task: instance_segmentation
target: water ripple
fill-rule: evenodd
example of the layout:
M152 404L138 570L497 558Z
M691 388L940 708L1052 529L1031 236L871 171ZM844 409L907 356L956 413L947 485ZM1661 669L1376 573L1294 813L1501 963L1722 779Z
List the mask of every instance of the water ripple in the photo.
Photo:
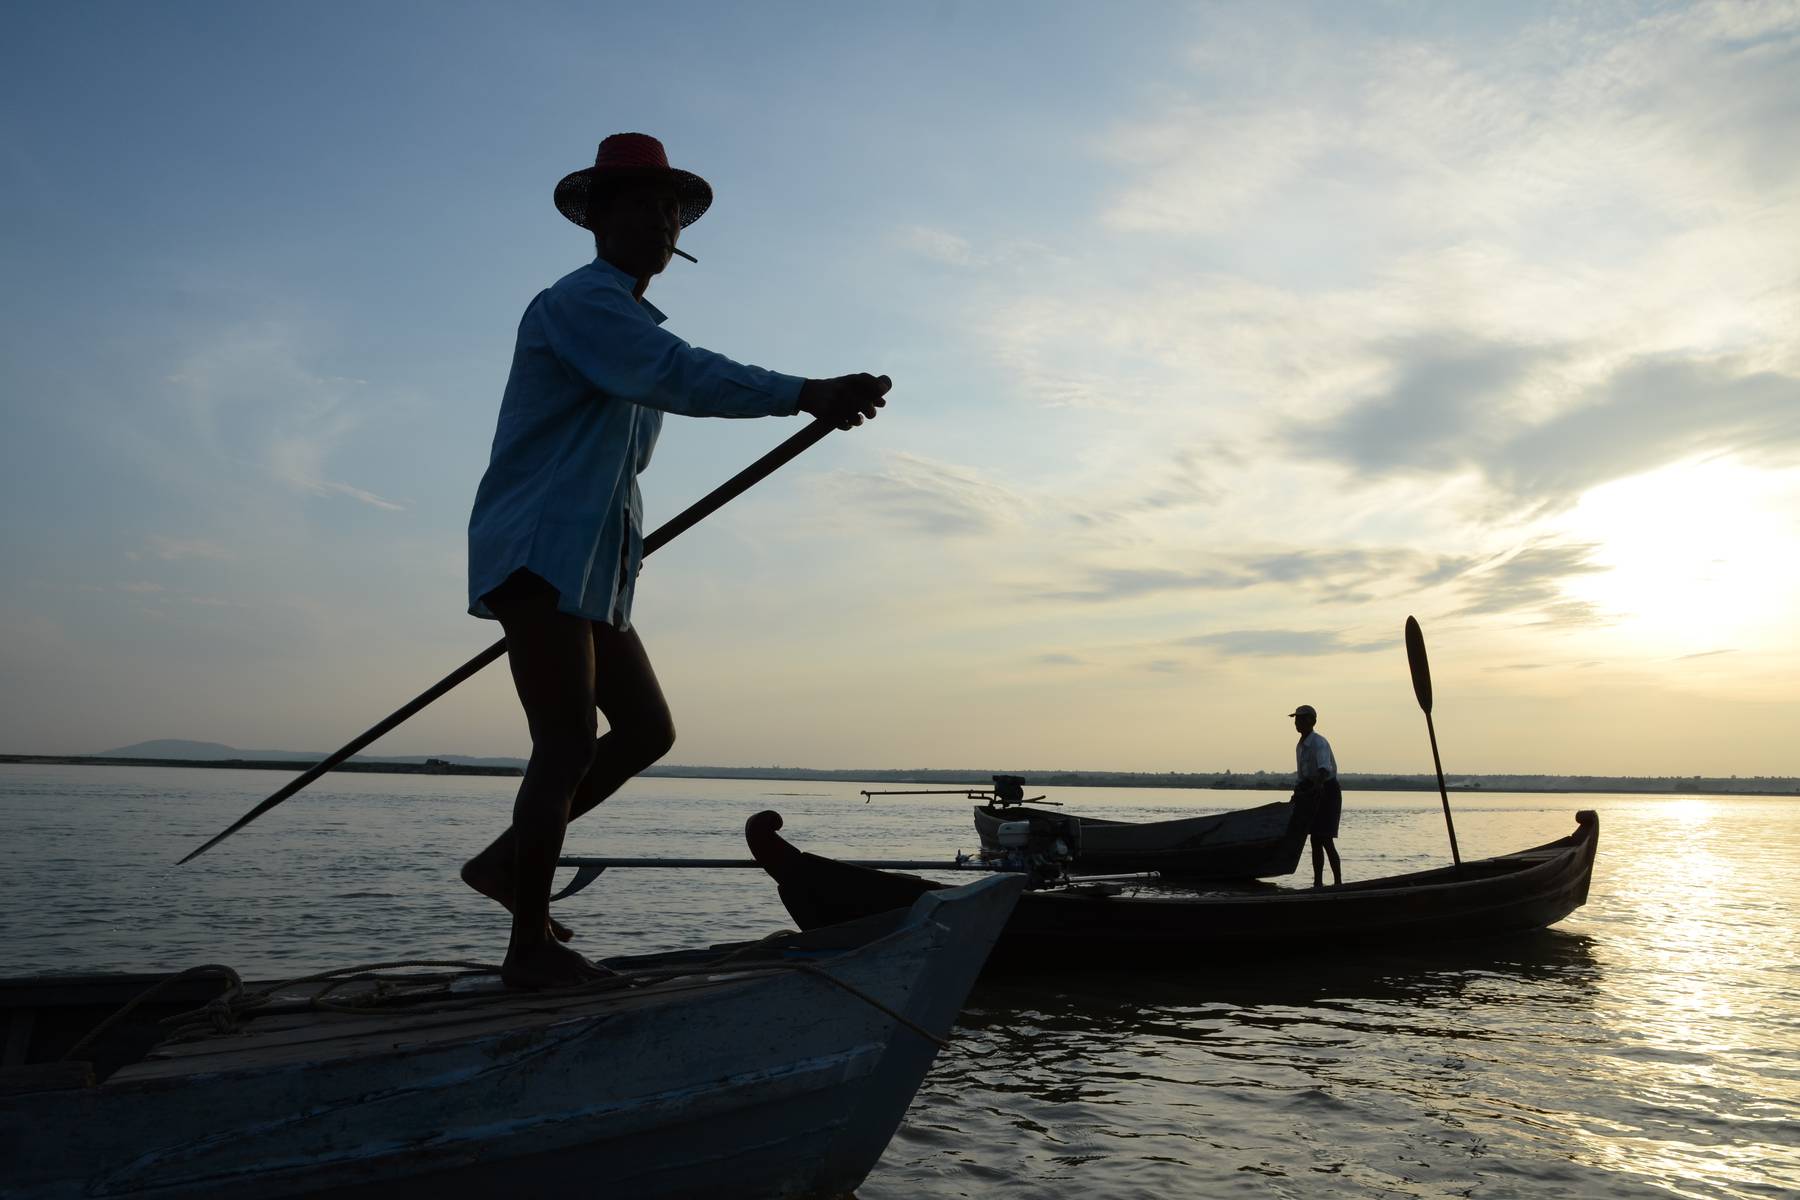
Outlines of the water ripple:
M1787 799L1489 796L1458 800L1458 836L1470 856L1510 851L1568 833L1575 807L1600 809L1602 844L1590 905L1543 936L1426 957L1305 958L1214 973L1148 972L1129 977L1031 975L982 983L860 1200L901 1197L1238 1196L1714 1197L1757 1200L1800 1192L1800 804ZM0 766L0 972L167 969L220 960L263 979L396 956L497 959L505 946L505 914L458 883L457 866L503 826L515 781L480 777L332 777L186 868L173 862L268 792L280 776L258 772ZM558 911L593 955L687 946L758 936L788 924L771 887L755 872L618 871ZM742 821L771 802L760 781L640 780L570 832L571 854L742 857ZM859 857L939 855L974 843L965 801L934 797L866 807L852 785L779 799L791 836L811 850ZM1340 840L1352 878L1435 865L1444 856L1435 796L1352 795ZM1066 788L1072 806L1132 820L1219 810L1220 794Z

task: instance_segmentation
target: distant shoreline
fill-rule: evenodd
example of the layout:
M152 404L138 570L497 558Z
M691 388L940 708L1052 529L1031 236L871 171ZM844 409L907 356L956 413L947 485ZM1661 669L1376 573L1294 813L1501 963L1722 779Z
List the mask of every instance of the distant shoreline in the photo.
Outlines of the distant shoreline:
M1447 788L1458 793L1653 794L1663 793L1762 796L1800 796L1800 778L1616 777L1525 775L1456 776ZM953 789L986 787L994 772L934 769L878 769L750 768L676 765L650 767L643 776L662 778L750 779L773 781L912 785ZM1198 790L1288 792L1293 780L1288 773L1159 773L1055 771L1013 771L1025 778L1027 788L1086 787L1166 788ZM99 755L36 755L0 754L0 764L113 766L266 770L299 774L313 764L304 760L151 758ZM336 772L520 777L524 772L517 766L467 764L434 759L421 762L353 759L332 769ZM1348 773L1342 779L1346 791L1437 791L1434 776Z
M144 758L117 756L41 755L0 754L0 764L118 766L274 770L300 773L315 764L304 760L183 759ZM522 769L510 767L382 761L352 759L333 768L333 772L454 775L522 776Z

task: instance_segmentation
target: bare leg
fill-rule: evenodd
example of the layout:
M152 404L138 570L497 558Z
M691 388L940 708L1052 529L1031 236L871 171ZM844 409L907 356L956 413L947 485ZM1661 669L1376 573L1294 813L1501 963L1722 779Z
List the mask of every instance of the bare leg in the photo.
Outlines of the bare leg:
M1324 841L1325 853L1329 860L1334 881L1334 886L1341 886L1343 882L1340 858L1335 846L1335 840L1327 837ZM1315 874L1318 875L1317 856L1317 844L1315 841Z
M596 624L591 626L596 666L595 703L608 721L609 732L597 740L593 761L572 803L570 821L590 812L634 776L666 755L675 743L675 733L671 715L646 652L636 631L622 631L610 625Z
M593 642L588 621L556 611L557 592L536 575L521 571L487 598L506 631L509 666L532 735L532 754L514 804L512 824L515 834L511 881L512 930L501 976L510 985L533 988L568 986L603 976L603 972L555 940L548 929L548 896L556 858L560 851L571 802L594 756L595 731Z
M593 703L607 716L609 731L592 744L592 759L569 805L567 820L573 820L592 810L632 777L668 752L675 736L669 711L646 653L635 631L621 631L609 625L588 623L593 665ZM511 909L517 889L512 868L517 856L518 832L511 827L463 867L462 876L467 884ZM572 935L568 928L550 918L548 925L555 937L566 942Z
M1323 888L1324 850L1320 839L1316 834L1310 836L1314 881L1314 888Z

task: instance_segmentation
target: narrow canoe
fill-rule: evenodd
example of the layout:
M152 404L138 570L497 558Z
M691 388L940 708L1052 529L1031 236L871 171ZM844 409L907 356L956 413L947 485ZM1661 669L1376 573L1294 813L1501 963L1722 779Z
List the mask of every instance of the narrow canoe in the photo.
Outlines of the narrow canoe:
M507 992L493 976L461 974L418 981L350 981L319 1007L298 994L236 1015L188 1041L158 1041L157 1018L211 1001L223 979L189 979L144 1005L69 1063L56 1062L95 1022L144 989L145 977L101 976L0 980L7 1066L0 1068L0 1148L8 1197L176 1196L189 1197L544 1195L581 1192L652 1197L697 1194L767 1197L846 1193L859 1185L891 1138L1024 884L1015 877L994 877L924 896L913 907L862 921L735 946L609 961L638 982L627 989Z
M1202 891L1148 883L1086 883L1023 894L996 947L992 962L1011 967L1203 967L1216 960L1375 943L1393 950L1426 949L1451 942L1543 930L1586 903L1597 845L1598 814L1584 809L1571 836L1532 849L1448 867L1307 891L1264 885ZM777 884L782 902L802 929L906 905L920 895L945 885L914 875L855 867L801 851L779 836L781 816L768 811L751 818L745 831L752 854Z

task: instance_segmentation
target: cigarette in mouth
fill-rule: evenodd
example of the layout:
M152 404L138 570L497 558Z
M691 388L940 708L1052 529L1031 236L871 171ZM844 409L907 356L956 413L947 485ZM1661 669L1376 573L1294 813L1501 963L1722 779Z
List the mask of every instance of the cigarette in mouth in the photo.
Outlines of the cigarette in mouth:
M674 254L679 256L685 259L691 263L697 263L697 258L678 248L671 243L667 248Z

